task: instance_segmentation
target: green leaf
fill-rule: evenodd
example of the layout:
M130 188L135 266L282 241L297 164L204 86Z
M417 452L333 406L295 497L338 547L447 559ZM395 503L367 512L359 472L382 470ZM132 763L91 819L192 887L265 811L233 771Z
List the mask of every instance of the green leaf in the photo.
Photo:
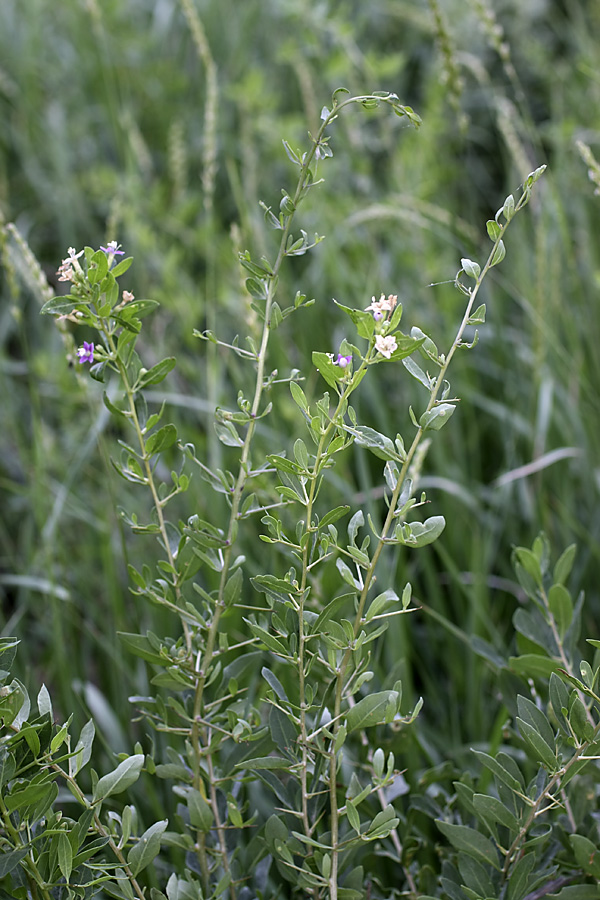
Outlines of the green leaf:
M360 819L359 814L356 808L351 800L346 801L346 814L349 822L352 828L360 835Z
M238 567L226 582L224 594L225 606L229 607L238 602L242 593L243 581L243 573L242 569Z
M570 834L569 839L575 855L578 864L586 873L600 880L600 851L599 847L587 838L581 835L575 834Z
M593 740L593 728L589 721L585 705L577 695L574 695L569 710L569 721L576 736L582 741L589 741Z
M412 377L419 381L423 386L429 390L431 390L431 379L411 357L408 357L402 360L404 366Z
M364 839L372 840L386 837L399 824L399 820L393 807L389 804L386 808L376 815L370 824L365 835L362 835Z
M138 780L144 761L144 754L136 754L129 757L120 763L115 770L99 779L93 792L93 802L95 803L112 795L123 792Z
M312 356L312 362L326 382L332 387L336 387L337 383L345 377L346 370L334 364L330 356L324 352L313 351Z
M307 400L303 390L297 382L291 380L290 385L290 391L294 400L301 410L307 414L308 414L309 408Z
M244 619L254 636L258 638L268 649L281 656L287 656L287 651L283 644L262 627L255 624L246 619Z
M456 849L461 850L469 856L482 863L490 865L496 869L500 869L498 862L498 853L491 841L481 833L467 826L457 825L436 819L436 823L438 827Z
M288 753L292 759L294 759L298 735L296 727L289 717L276 706L272 706L269 715L269 727L273 741L278 750Z
M327 604L318 616L311 628L311 634L318 634L325 630L325 625L349 600L353 600L357 596L353 593L345 593L336 597Z
M503 206L502 211L508 223L513 216L515 211L515 203L514 196L510 193L505 200Z
M267 757L259 757L247 760L236 764L236 767L242 767L255 770L264 769L289 769L291 760L276 756L269 756Z
M53 722L53 711L51 698L48 690L44 684L43 684L38 694L37 701L38 709L40 716L48 715Z
M518 608L513 615L513 624L516 630L530 641L539 646L550 656L555 657L559 655L556 641L554 635L550 626L537 608L528 609Z
M553 773L557 767L557 759L555 751L546 742L535 728L527 722L517 716L516 721L522 736L527 744L531 747L537 759L541 762Z
M548 596L548 604L557 626L561 638L564 638L573 618L573 605L571 597L567 589L560 583L556 583L549 589Z
M517 779L513 773L509 772L507 768L495 758L482 751L473 750L476 756L480 758L484 765L503 783L516 793L519 794L524 792L524 785L521 780Z
M468 317L468 324L472 325L477 324L482 324L485 322L486 310L486 304L482 304Z
M67 882L69 881L73 865L73 850L68 835L64 832L62 830L58 836L58 863L60 871Z
M471 277L476 280L479 278L481 270L479 264L467 258L461 258L461 267L467 276Z
M424 429L438 431L443 427L450 418L455 410L455 404L439 403L430 410L425 412L419 420L419 425Z
M355 437L355 441L358 445L367 447L376 457L386 460L392 460L399 461L400 457L392 440L386 436L367 426L356 425L355 427L345 426L346 430Z
M398 713L401 698L401 694L394 690L388 690L371 694L363 698L348 711L345 724L348 732L358 729L362 729L380 724L389 724Z
M508 828L515 833L519 831L519 824L515 816L500 800L495 797L483 794L473 794L472 802L477 815L481 815L484 820L490 820L498 823Z
M540 587L542 586L542 575L539 561L535 554L529 549L521 547L516 547L515 552L518 561L529 575L533 578L536 584Z
M214 818L213 812L207 801L198 790L192 789L187 794L187 804L190 817L190 822L193 828L197 829L204 833L208 833L213 826Z
M371 602L366 614L365 619L367 622L372 620L377 615L379 615L391 608L396 606L399 602L398 594L392 589L388 589L374 598Z
M507 883L507 900L522 900L529 890L530 880L530 875L533 869L535 861L535 853L527 853L517 861L515 865L510 869L510 874Z
M491 261L490 263L490 267L494 266L501 262L504 258L506 254L505 246L502 240L500 240L497 246Z
M395 538L402 544L409 547L418 548L425 546L435 541L441 534L445 527L445 520L443 516L434 516L429 518L423 523L415 522L398 525L395 532Z
M176 364L176 360L173 356L164 359L155 365L150 369L146 371L140 370L138 381L136 386L138 390L149 385L157 384L163 381Z
M552 748L554 747L554 733L547 718L543 712L538 708L534 702L527 698L520 695L517 698L517 707L520 718L536 730L547 744Z
M152 664L163 665L167 664L167 659L158 652L148 637L134 633L129 633L117 632L117 636L126 649L133 654Z
M465 885L472 890L476 892L479 897L485 898L495 896L495 892L492 881L489 874L488 868L470 856L461 851L458 855L458 866L460 873Z
M286 703L288 699L284 688L280 681L272 671L266 667L262 667L261 673L277 697Z
M351 319L356 326L358 335L363 338L370 340L374 332L375 321L370 312L365 311L352 308L343 305L334 300L337 306L345 312Z
M569 692L564 683L557 673L553 672L550 677L549 686L549 696L554 714L558 722L564 733L570 736L570 732L564 715L562 709L568 710L569 706Z
M597 900L600 896L600 884L593 885L589 884L572 884L564 887L556 893L551 894L551 900Z
M5 804L8 811L12 812L23 809L36 803L46 794L48 787L48 781L40 783L30 783L21 790L13 790L9 795L5 797Z
M265 280L252 277L250 277L246 280L245 284L249 294L256 300L265 300L267 296L267 286Z
M119 262L111 271L112 275L116 278L119 277L127 271L130 267L133 262L133 257L127 257Z
M112 402L105 390L103 393L103 400L104 404L109 411L114 415L122 419L127 418L124 411L112 403Z
M561 663L540 654L532 653L530 654L523 654L517 657L510 657L508 661L509 668L516 673L527 678L548 678L554 673Z
M570 575L577 549L576 544L570 544L561 555L554 568L553 575L553 582L560 584L564 584Z
M148 866L158 854L160 850L161 837L167 826L168 820L164 819L155 823L146 830L137 843L130 849L127 859L128 865L134 876Z
M500 235L502 231L501 226L493 219L486 222L487 233L491 240L495 242Z
M79 306L85 309L85 305L81 301L70 296L54 297L42 305L40 312L41 314L62 315L67 315Z
M0 878L2 878L15 868L24 857L29 853L29 848L9 851L4 850L0 855Z
M73 757L69 762L69 771L72 776L76 775L89 761L91 757L93 741L95 736L95 728L93 720L91 719L83 726L79 740L75 748Z
M177 430L174 424L167 424L154 433L150 435L145 444L146 455L151 456L155 454L160 453L172 446L177 440Z
M350 508L349 506L345 505L343 506L339 506L326 513L319 522L319 527L324 528L334 523L347 514Z

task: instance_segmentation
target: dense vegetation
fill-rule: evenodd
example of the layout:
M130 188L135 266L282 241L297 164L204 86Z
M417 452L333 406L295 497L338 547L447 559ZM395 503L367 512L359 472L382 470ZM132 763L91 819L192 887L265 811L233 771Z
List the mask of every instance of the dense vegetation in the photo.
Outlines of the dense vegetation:
M511 550L546 532L555 560L569 543L579 545L569 583L573 596L585 591L580 634L598 639L599 490L600 198L600 80L597 62L600 8L583 0L310 3L306 0L175 0L69 3L57 9L42 0L4 0L0 10L0 214L2 250L0 326L1 634L21 640L13 671L34 695L45 682L60 722L72 714L76 733L91 715L97 724L92 765L104 773L139 740L150 754L149 732L128 699L149 693L153 670L120 643L117 632L179 637L180 622L167 610L132 593L127 564L155 566L153 535L133 535L119 509L150 519L150 497L121 479L110 461L126 433L102 403L102 390L75 361L74 347L91 336L39 314L42 305L64 289L55 274L69 247L99 247L114 239L136 261L121 286L162 305L145 324L137 349L148 369L164 358L177 357L174 372L144 393L151 414L166 402L166 416L212 470L233 467L236 450L220 441L213 425L216 406L235 410L237 391L248 376L242 358L193 333L210 331L226 342L262 331L237 255L272 255L279 236L266 225L263 204L278 213L282 188L291 192L297 174L281 143L304 148L337 87L356 95L391 90L423 119L420 129L380 108L346 112L331 127L331 149L296 227L326 238L307 254L287 260L279 275L279 306L292 304L298 291L314 302L281 322L268 353L273 413L256 425L256 455L291 453L298 414L286 381L299 369L311 404L324 388L310 362L312 351L337 353L347 325L333 301L361 310L380 293L399 295L405 333L417 324L440 346L449 345L464 311L464 297L453 285L461 258L484 260L490 246L485 224L532 171L548 167L506 241L506 258L480 288L488 312L475 349L457 355L451 380L461 404L420 460L418 489L427 491L428 515L444 515L448 527L435 544L382 557L378 581L399 591L410 581L417 612L395 616L370 657L376 687L403 681L403 713L424 697L424 707L411 727L380 730L386 753L393 750L409 790L422 795L402 820L411 835L403 866L418 858L417 890L434 895L439 862L434 846L445 839L427 817L439 816L461 771L478 771L471 747L494 752L513 727L516 694L528 692L526 677L507 660L539 649L524 627L515 641L514 612L526 605L524 585L515 579ZM410 429L409 407L422 408L427 394L400 366L382 365L352 398L360 422L388 436ZM380 524L385 515L381 460L355 445L341 458L323 491L330 507L346 502ZM171 518L222 519L228 508L196 470L187 491L173 500ZM249 573L285 571L257 518L238 540ZM177 800L167 782L149 778L136 800L146 823L174 814ZM259 699L267 690L258 666L244 673L250 697ZM245 611L230 611L226 631L243 640ZM571 634L573 665L590 651ZM319 588L323 597L339 588L328 573ZM167 455L156 469L162 479L176 463ZM166 742L155 734L155 757L162 760ZM598 778L587 786L597 798Z

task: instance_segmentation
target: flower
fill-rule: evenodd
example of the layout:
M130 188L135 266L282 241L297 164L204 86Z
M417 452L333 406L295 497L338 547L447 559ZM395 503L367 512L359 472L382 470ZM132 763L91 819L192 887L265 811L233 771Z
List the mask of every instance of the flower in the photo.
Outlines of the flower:
M336 360L335 358L334 364L342 368L346 368L352 361L352 355L346 355L338 354Z
M380 321L385 317L385 313L390 312L394 309L397 303L397 295L389 294L387 297L382 293L378 302L373 295L371 303L364 311L373 311L373 317L376 321Z
M62 260L61 265L57 271L58 280L63 282L70 281L75 281L76 272L81 272L80 264L75 261L84 254L83 250L78 253L72 247L68 249L68 257Z
M79 363L83 363L87 362L91 364L94 360L94 343L89 343L84 341L83 346L78 348L77 352L78 358Z
M376 348L385 358L390 359L391 355L398 347L396 339L393 335L385 336L381 335L377 335L375 341Z
M106 253L113 260L115 256L124 255L124 251L118 249L119 246L115 240L108 242L106 247L102 246L99 249Z
M134 295L132 292L124 290L122 293L122 299L124 303L128 303L134 300Z

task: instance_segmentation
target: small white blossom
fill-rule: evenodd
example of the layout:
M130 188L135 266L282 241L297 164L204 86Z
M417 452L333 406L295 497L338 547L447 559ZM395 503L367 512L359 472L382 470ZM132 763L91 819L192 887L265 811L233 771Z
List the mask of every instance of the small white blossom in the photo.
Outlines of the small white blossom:
M62 260L61 265L57 271L58 280L64 282L71 281L75 281L76 272L81 272L81 268L77 260L83 255L84 251L76 252L75 248L71 247L68 250L68 257Z
M389 294L387 297L382 293L378 302L373 295L372 297L371 304L365 308L365 311L372 311L373 317L376 321L380 321L384 318L386 313L391 312L395 307L397 303L397 295Z
M376 348L385 358L390 359L391 355L398 347L396 339L393 335L385 336L381 335L377 335L375 341Z

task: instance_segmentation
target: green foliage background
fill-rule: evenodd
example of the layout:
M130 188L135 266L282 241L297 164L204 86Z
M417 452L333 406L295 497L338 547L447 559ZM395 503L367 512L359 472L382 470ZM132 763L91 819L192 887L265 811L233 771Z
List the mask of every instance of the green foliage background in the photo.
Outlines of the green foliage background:
M411 780L422 766L451 758L458 766L477 741L499 741L506 712L497 699L494 654L507 655L513 636L511 617L520 597L510 568L510 551L544 528L557 548L576 540L580 547L574 585L588 594L586 635L597 636L599 499L599 370L600 203L575 142L582 139L600 157L599 6L575 0L479 0L323 2L304 0L136 0L53 4L39 0L4 0L0 8L0 211L4 225L0 320L0 437L2 634L20 637L19 674L32 686L45 680L62 715L96 716L107 747L126 750L137 733L127 696L146 692L146 667L121 652L117 630L167 633L178 626L129 594L126 565L153 553L151 539L131 537L114 508L143 509L145 499L123 487L107 460L118 435L94 388L67 364L60 334L38 312L67 248L117 239L136 260L129 289L163 303L140 347L148 366L166 355L178 356L177 370L148 400L167 403L180 431L217 466L228 456L212 429L214 405L234 406L239 375L236 360L192 336L193 328L214 330L226 341L256 328L236 255L273 246L258 201L276 209L293 176L280 139L301 147L333 91L342 84L353 91L392 90L424 118L418 133L396 118L375 113L341 118L332 137L333 156L301 217L305 231L327 235L320 247L285 270L282 298L301 290L317 302L285 322L271 365L285 378L294 367L309 371L310 351L334 351L344 335L332 298L360 308L382 292L399 294L407 325L419 322L442 345L454 328L464 301L451 285L461 255L476 259L487 251L484 223L528 172L546 162L549 167L529 210L513 227L506 261L483 288L488 314L477 349L458 360L452 379L463 402L423 464L422 481L434 514L444 514L449 527L435 546L400 558L390 580L400 586L410 579L422 613L396 618L378 662L381 678L403 678L406 695L427 700L408 746L398 748ZM403 429L414 388L388 374L360 396L360 419L387 434ZM331 493L381 516L380 468L357 450ZM278 412L260 432L265 453L286 449L297 414L285 385L272 388ZM180 513L210 516L215 497L197 477ZM255 540L243 548L255 571L270 570L269 547ZM231 615L226 627L234 634L242 622ZM320 390L309 375L307 395Z

